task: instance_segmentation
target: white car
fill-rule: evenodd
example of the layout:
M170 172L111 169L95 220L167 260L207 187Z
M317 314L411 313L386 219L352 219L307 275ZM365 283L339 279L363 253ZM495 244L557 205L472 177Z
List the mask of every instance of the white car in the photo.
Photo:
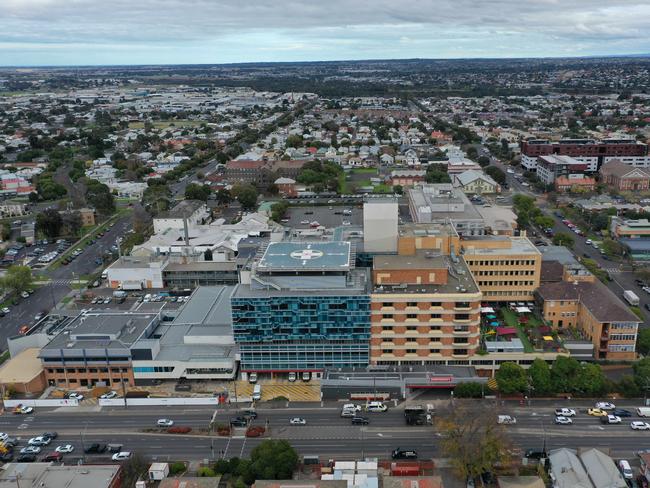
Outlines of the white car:
M1 432L0 433L0 441L3 442L9 437L9 435L5 433Z
M593 244L592 243L591 239L586 239L585 244L589 245Z
M4 307L1 309L3 313L7 314L10 313L10 309L8 307Z
M293 425L306 425L307 421L303 418L299 418L298 417L290 419L290 424Z
M69 396L69 399L75 399L79 401L81 401L84 399L84 395L81 394L76 392L72 392Z
M342 410L346 410L361 411L362 409L363 408L359 405L353 404L345 404L342 406Z
M113 454L112 459L114 461L121 461L130 459L131 455L131 452L125 451L121 452L120 452Z
M555 424L562 425L568 425L572 424L572 419L568 417L562 416L557 416L555 419Z
M29 297L30 296L28 292L24 291L21 293L21 297L25 299Z
M116 397L117 397L117 393L114 391L110 391L100 396L100 399L112 399Z
M74 447L75 446L67 444L69 445L62 445L58 446L55 448L55 452L61 453L63 454L67 453L71 453L74 451Z
M644 291L645 291L645 292L650 294L650 287L646 286L645 286L641 289Z
M631 422L630 427L634 430L650 430L650 423L639 421L635 421Z
M30 414L34 412L34 408L30 406L23 406L20 408L20 412L23 414Z
M307 220L303 220L299 223L302 225L309 225L310 223L311 222Z
M169 419L166 419L162 418L164 419L160 419L157 421L157 425L161 427L170 427L174 425L174 424L173 420Z
M613 410L616 408L615 404L608 402L597 402L595 405L596 408L599 408L603 410Z
M558 417L571 417L576 415L576 413L574 409L566 408L557 408L559 409L555 409L555 415Z
M41 452L41 447L37 446L27 446L23 448L20 451L21 454L37 454Z
M28 444L31 446L38 446L49 445L51 441L51 438L47 436L36 436L38 437L31 438L29 439Z
M606 423L611 424L620 424L621 422L621 417L612 415L608 415L606 418Z

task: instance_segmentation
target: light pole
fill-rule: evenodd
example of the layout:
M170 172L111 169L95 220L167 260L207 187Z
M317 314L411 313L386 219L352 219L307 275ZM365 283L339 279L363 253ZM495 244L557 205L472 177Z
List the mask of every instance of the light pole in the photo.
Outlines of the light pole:
M546 433L543 419L540 419L540 424L542 428L543 436L543 445L542 450L544 454L545 458L546 456Z

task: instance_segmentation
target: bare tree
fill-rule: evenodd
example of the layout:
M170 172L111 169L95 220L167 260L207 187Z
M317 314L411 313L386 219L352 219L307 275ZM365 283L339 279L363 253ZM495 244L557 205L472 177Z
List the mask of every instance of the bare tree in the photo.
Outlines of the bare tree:
M458 477L464 480L468 478L476 478L485 472L491 472L497 464L506 464L511 461L512 453L509 440L506 435L502 426L497 423L497 416L490 411L483 408L459 405L457 400L457 405L439 414L436 421L436 426L441 436L441 447L445 457L450 458L452 466Z

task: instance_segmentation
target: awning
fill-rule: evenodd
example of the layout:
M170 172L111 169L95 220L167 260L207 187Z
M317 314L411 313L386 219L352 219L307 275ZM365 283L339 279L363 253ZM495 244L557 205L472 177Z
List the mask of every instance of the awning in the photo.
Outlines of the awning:
M491 314L495 313L494 309L490 307L481 307L481 313L491 313Z
M515 327L498 327L496 330L498 335L516 335L517 332Z
M491 314L486 316L487 319L493 320L497 319L497 316L493 314Z
M552 336L543 336L543 339L546 341L552 341L554 340Z
M516 312L519 313L531 313L531 310L527 307L523 306L520 306L516 307Z

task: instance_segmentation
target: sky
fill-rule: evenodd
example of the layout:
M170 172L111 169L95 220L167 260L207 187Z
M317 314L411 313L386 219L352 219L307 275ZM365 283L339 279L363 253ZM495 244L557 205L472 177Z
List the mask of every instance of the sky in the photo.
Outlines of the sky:
M650 0L220 0L0 0L0 66L153 64L180 64L414 58L561 57L650 53Z

